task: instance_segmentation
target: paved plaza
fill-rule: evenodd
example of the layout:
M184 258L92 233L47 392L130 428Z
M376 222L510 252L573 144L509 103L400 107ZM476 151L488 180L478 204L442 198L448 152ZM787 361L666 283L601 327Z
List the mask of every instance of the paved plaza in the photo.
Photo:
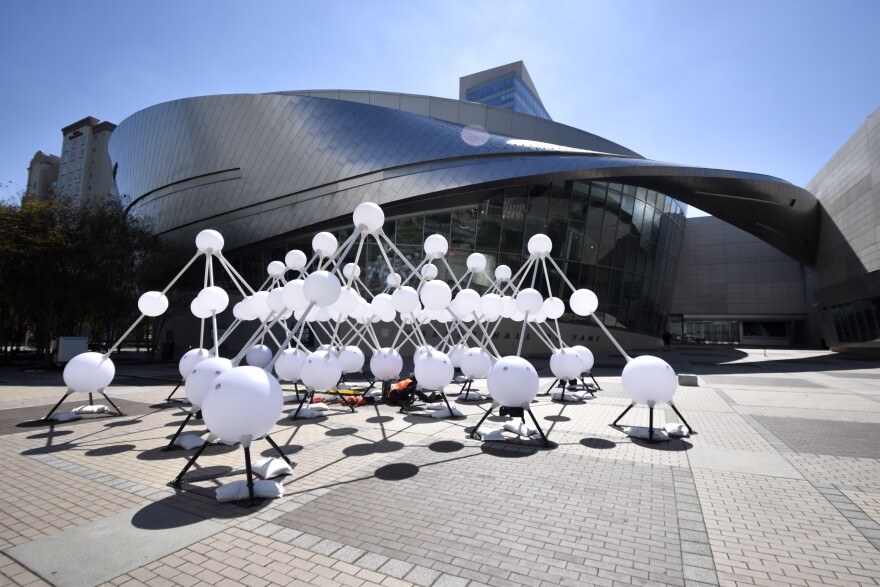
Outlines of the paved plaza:
M540 396L531 408L552 443L548 448L526 441L483 443L465 436L489 404L455 403L467 417L440 421L385 405L330 409L327 417L296 421L283 417L270 434L295 464L281 499L220 505L211 495L218 485L243 478L244 454L240 447L211 446L188 474L183 492L169 486L193 451L162 451L186 414L179 405L163 401L175 385L176 367L117 363L117 376L108 393L127 414L123 417L100 415L50 427L39 420L64 393L60 370L0 369L0 585L419 585L423 586L528 585L879 585L880 569L880 362L816 351L682 347L661 355L680 373L697 374L699 387L679 387L674 402L697 433L686 439L653 444L631 439L609 425L629 403L620 383L621 361L600 358L595 374L602 388L594 399L560 405ZM630 410L621 423L647 426L647 407ZM679 421L669 408L655 411L657 424ZM251 448L256 459L274 454L264 440ZM205 431L203 422L193 420L187 431ZM491 417L487 423L498 428L507 418ZM543 370L542 391L554 380ZM69 409L86 398L80 395L63 407Z

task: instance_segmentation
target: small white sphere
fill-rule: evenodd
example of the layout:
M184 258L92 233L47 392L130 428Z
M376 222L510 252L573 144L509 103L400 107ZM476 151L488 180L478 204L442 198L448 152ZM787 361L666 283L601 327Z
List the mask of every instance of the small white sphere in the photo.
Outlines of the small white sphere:
M434 347L430 345L421 345L415 348L413 359L413 363L416 363L424 356L430 351L434 351Z
M63 379L67 387L74 392L93 393L101 391L111 383L115 374L115 366L111 360L96 352L86 352L74 356L65 366L63 372Z
M386 381L398 378L403 367L403 360L401 356L397 351L387 347L383 347L371 357L370 364L371 371L376 379L382 381Z
M283 287L276 287L271 290L267 298L267 306L269 310L277 315L282 313L287 310L283 294Z
M491 321L497 320L502 315L504 307L504 303L501 297L497 294L490 293L482 296L481 300L480 311L485 318Z
M294 382L299 380L302 367L305 361L311 353L307 350L301 349L288 349L282 351L274 366L275 373L280 380Z
M209 229L199 232L195 240L196 247L200 252L215 251L221 251L224 245L224 238L218 231Z
M310 355L305 361L300 372L300 378L305 385L310 389L317 390L325 390L335 387L342 375L342 369L339 361L333 352L325 350L318 350Z
M628 362L622 371L622 382L624 389L633 401L638 404L667 403L673 398L677 388L677 377L671 366L660 358L648 355L644 355L635 358Z
M208 350L203 348L197 348L188 350L181 358L178 366L181 377L185 379L196 365L211 356Z
M550 368L555 377L564 380L577 379L583 370L583 362L577 352L572 349L558 349L551 354L550 363Z
M531 364L526 360L516 356L507 356L498 360L490 370L487 376L487 386L491 397L501 405L507 407L525 407L535 398L538 392L539 380L537 372Z
M296 279L288 282L283 286L282 293L283 300L286 307L295 310L303 310L308 306L309 302L303 292L304 279Z
M435 265L428 263L421 268L420 273L423 279L428 281L436 279L439 272L437 267Z
M285 263L288 269L299 271L304 268L308 260L306 254L300 250L290 250L285 256Z
M251 295L236 304L233 308L233 313L236 318L247 321L258 319L259 315L251 301Z
M139 297L138 304L139 311L143 314L149 317L156 317L162 315L167 309L169 305L169 300L165 295L158 291L147 291Z
M494 274L496 279L499 281L508 281L512 276L512 271L509 266L505 265L499 265L495 270Z
M554 297L549 297L544 300L542 311L546 318L551 319L558 319L564 314L565 308L564 302L560 298Z
M454 368L461 368L461 361L464 354L468 349L467 345L462 344L458 344L451 348L448 354L452 363Z
M340 364L343 373L355 373L360 371L364 365L365 359L363 351L356 346L350 345L341 350L338 357Z
M516 302L512 296L502 296L503 309L501 315L504 318L510 318L518 311L517 309Z
M386 276L386 284L390 287L399 287L402 282L402 278L399 273L393 272Z
M536 234L531 237L528 242L527 245L528 250L531 255L537 257L543 257L549 254L552 248L552 240L547 235L541 234Z
M271 313L271 311L268 305L269 292L263 291L259 291L250 297L249 304L252 310L257 313L257 317L261 320L265 321Z
M361 268L355 263L348 263L344 265L342 272L344 277L347 281L351 281L358 278L361 273Z
M458 292L455 298L457 306L459 310L459 316L460 318L463 314L470 315L475 312L479 312L481 307L481 298L478 292L472 289L463 289Z
M585 289L577 289L572 295L569 301L569 305L574 313L580 316L588 316L594 312L598 306L598 298L591 290Z
M414 369L414 373L419 385L424 389L433 390L438 390L449 384L454 374L454 368L449 357L445 354L435 350L423 355L415 364Z
M492 367L492 361L490 356L483 349L476 347L471 347L463 355L461 361L461 372L470 379L482 379L487 376Z
M401 314L417 312L421 309L418 292L413 288L409 286L402 286L394 291L391 295L393 305L395 310Z
M438 234L432 234L424 241L424 251L429 258L438 258L447 254L448 248L448 242L446 238Z
M303 286L303 294L308 301L315 304L320 307L328 306L332 304L339 298L341 291L341 284L336 276L326 271L321 270L312 273L306 277Z
M277 260L269 263L267 267L267 272L269 276L276 277L280 277L286 272L287 268L285 263Z
M338 247L338 242L335 236L328 232L320 232L313 237L312 242L313 249L320 257L330 257L334 255Z
M252 366L235 367L215 378L203 400L202 413L204 421L210 432L223 441L232 442L241 441L245 436L255 439L265 437L281 416L283 405L283 394L279 382L270 374L260 368Z
M197 297L192 300L190 304L190 309L192 313L196 318L203 319L209 318L212 316L212 312L201 304L201 300Z
M420 291L420 298L423 305L426 309L433 310L441 310L447 307L451 301L452 297L451 289L447 283L440 280L435 279L424 283Z
M383 211L380 206L372 202L363 202L355 208L353 215L353 222L356 228L363 229L370 233L376 233L383 227L385 220L385 216Z
M208 310L219 314L225 310L229 302L229 297L225 290L217 286L210 286L201 290L197 297L199 305Z
M375 296L370 304L374 315L384 322L392 322L396 316L396 312L391 295L386 293L382 293Z
M583 368L582 369L582 373L589 373L594 365L594 357L592 352L587 347L580 345L576 345L571 347L578 355L581 359Z
M474 253L469 255L466 261L468 269L472 272L480 272L484 270L487 264L486 258L483 254L479 253Z
M219 357L210 357L196 364L191 371L186 377L184 386L186 395L193 407L194 411L198 411L201 408L203 400L211 384L216 377L225 372L233 368L230 360Z
M518 310L523 313L536 314L541 310L543 303L543 299L540 292L532 288L527 288L520 291L516 296L516 305Z
M261 344L256 344L246 353L246 361L248 365L263 368L272 360L273 354L271 350L268 346Z
M339 297L332 307L343 317L350 315L355 309L361 299L358 293L350 287L343 287L340 292L340 296Z

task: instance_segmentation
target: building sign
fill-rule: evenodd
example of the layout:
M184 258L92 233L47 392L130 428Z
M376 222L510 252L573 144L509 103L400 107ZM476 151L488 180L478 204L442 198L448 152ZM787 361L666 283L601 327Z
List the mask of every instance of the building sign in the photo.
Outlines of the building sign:
M79 137L83 135L82 131L78 130L76 131L75 131L69 135L68 136L68 140L72 140Z

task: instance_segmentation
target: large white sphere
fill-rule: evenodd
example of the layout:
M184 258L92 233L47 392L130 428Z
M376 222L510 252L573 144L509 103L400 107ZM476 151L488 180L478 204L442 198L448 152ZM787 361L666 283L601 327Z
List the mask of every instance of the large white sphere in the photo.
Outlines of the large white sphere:
M197 297L199 305L208 310L219 314L225 310L229 302L229 297L225 290L217 286L210 286L201 290Z
M487 264L486 258L483 254L479 253L474 253L469 255L466 261L467 266L470 271L475 272L480 272L484 270Z
M561 317L566 309L564 303L560 298L554 297L549 297L544 300L542 311L546 318L551 319L557 319Z
M212 251L221 251L224 245L224 239L222 235L215 230L208 229L199 232L195 240L196 246L200 252Z
M115 366L111 360L96 352L86 352L75 356L66 364L63 373L63 379L67 387L73 392L94 393L104 389L111 383L115 374Z
M472 289L463 289L457 293L455 298L459 318L463 315L470 315L474 312L479 312L481 305L481 298L478 292Z
M552 241L547 235L541 234L536 234L530 238L527 244L528 251L532 256L543 257L549 254L552 248Z
M438 234L432 234L424 241L424 251L429 258L437 258L446 255L448 248L448 243L446 238Z
M594 364L594 357L592 352L587 347L580 345L576 345L571 347L578 355L581 359L582 363L582 372L586 373L590 372Z
M203 399L214 379L221 374L233 368L230 360L219 357L210 357L196 364L190 373L186 376L185 383L185 391L187 398L193 406L194 411L198 411L202 405Z
M553 352L550 359L550 368L555 377L565 380L577 379L583 370L583 363L578 353L573 349L558 349Z
M502 296L503 309L501 315L504 318L510 318L518 311L517 308L515 299L511 296Z
M288 269L299 271L304 268L308 260L306 254L300 250L290 250L285 256L285 263Z
M267 299L267 306L272 313L281 314L287 310L283 294L283 287L276 287L271 290Z
M261 438L268 434L280 417L283 409L283 394L279 382L270 374L260 368L252 366L235 367L220 375L212 382L212 386L204 398L202 408L203 419L210 432L223 441L232 442L240 441L245 435L253 439Z
M401 356L397 351L387 347L383 347L373 355L370 361L370 367L373 374L376 379L382 381L386 381L398 378L403 366L403 360Z
M512 276L512 271L509 266L505 265L500 265L496 267L494 274L495 278L499 281L508 281Z
M660 404L669 402L673 397L677 388L677 376L670 365L658 357L643 355L635 358L628 362L622 371L622 382L624 389L634 402L640 404L648 404L652 402Z
M341 284L336 276L326 271L321 270L312 273L306 277L303 286L303 294L308 301L313 303L320 307L328 306L332 304L339 298L341 291Z
M248 365L261 368L267 366L272 359L273 355L271 350L268 346L261 344L256 344L246 353L246 361Z
M428 281L436 279L438 273L438 269L434 264L428 263L421 268L420 273L423 279Z
M300 279L296 279L288 282L283 286L282 293L283 300L286 307L295 310L303 310L308 306L309 302L304 295L303 290L304 280Z
M413 288L409 286L402 286L394 291L391 295L392 299L392 303L396 311L402 314L416 312L421 309L418 292Z
M138 304L139 311L143 314L149 317L155 317L163 314L167 309L169 305L169 300L165 295L158 291L147 291L139 297Z
M438 390L449 384L454 374L454 368L449 357L445 354L435 350L423 355L415 364L414 373L419 385L424 389L433 390Z
M271 311L268 305L269 292L263 291L258 291L252 296L250 298L248 302L252 310L257 313L258 318L265 321L271 313Z
M353 280L359 277L361 273L361 268L355 263L348 263L343 266L342 272L344 277L347 281Z
M425 355L430 351L434 351L434 347L430 345L421 345L415 348L413 358L413 362L416 363Z
M301 368L305 361L311 353L307 350L301 349L288 349L282 351L274 366L275 373L280 380L294 382L300 380Z
M182 356L179 362L179 372L182 378L186 378L197 364L206 359L209 358L210 354L208 350L203 348L196 348L188 351Z
M594 312L598 306L598 299L594 292L587 289L577 289L572 295L570 299L569 304L573 312L580 316L588 316Z
M365 359L363 351L356 346L349 345L342 349L338 357L340 364L343 373L355 373L360 371L364 365Z
M254 320L258 318L258 314L250 302L250 297L246 297L241 301L235 304L232 311L235 318L245 321Z
M353 222L356 228L363 229L370 233L378 232L383 226L385 221L385 216L383 211L380 206L372 202L363 202L356 207L353 214Z
M320 257L329 257L334 255L338 247L338 242L335 236L328 232L320 232L313 237L312 242L313 249Z
M340 296L333 305L333 307L340 315L344 317L352 314L357 306L361 298L357 292L350 287L343 287L340 292Z
M375 296L371 302L371 307L374 315L384 322L392 322L396 316L396 311L390 294L383 293Z
M487 319L491 321L497 320L503 313L504 305L502 298L498 294L490 293L482 296L480 310L483 316Z
M527 360L516 356L507 356L498 360L487 375L487 387L492 398L501 405L507 407L525 407L535 398L538 392L539 379L536 370Z
M267 274L273 277L278 277L282 276L285 272L287 268L285 263L280 261L273 261L268 264L267 269Z
M461 360L464 354L469 348L463 344L459 344L452 347L447 354L449 356L454 368L460 368L461 364Z
M424 283L420 291L420 299L425 308L431 310L441 310L447 307L451 301L452 297L451 289L447 283L440 280L435 279Z
M300 378L308 388L318 390L325 390L335 387L342 375L342 369L340 363L335 354L326 350L318 350L310 355L305 361L301 369Z
M197 318L204 319L209 318L213 315L210 309L206 308L201 304L201 300L197 297L192 300L190 304L190 309L193 315Z
M390 287L395 287L393 288L399 287L402 282L402 278L399 273L393 272L386 275L386 284Z
M492 361L490 355L480 348L472 347L467 350L463 355L461 361L461 372L470 379L482 379L486 377L492 367Z
M527 288L520 291L516 296L516 305L518 310L523 313L536 314L541 310L543 303L543 299L540 292L532 288Z

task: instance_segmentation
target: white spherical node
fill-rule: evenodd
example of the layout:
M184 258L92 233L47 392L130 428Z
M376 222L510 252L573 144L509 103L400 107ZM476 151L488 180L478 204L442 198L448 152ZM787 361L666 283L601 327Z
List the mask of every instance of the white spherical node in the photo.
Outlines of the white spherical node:
M399 287L402 282L402 279L399 273L394 272L386 275L386 284L391 287Z
M359 302L361 299L358 293L350 287L343 287L337 300L333 305L333 307L340 315L344 317L352 314L357 307Z
M258 319L259 315L252 301L252 296L248 296L236 305L239 308L236 317L242 320L253 320ZM232 311L235 315L235 306Z
M416 363L424 356L430 351L434 351L434 347L430 345L420 345L415 349L413 357L413 362Z
M364 365L365 359L363 351L356 346L346 346L339 354L339 361L343 373L355 373L360 371Z
M539 379L536 371L532 365L526 360L516 356L507 356L498 360L487 375L487 387L492 398L501 405L507 407L525 407L535 398L538 392Z
M459 317L463 315L470 315L474 312L479 312L481 307L481 298L478 292L472 289L464 289L457 292L455 299Z
M342 270L344 278L348 281L353 280L359 277L361 272L360 266L355 263L348 263L344 265L343 270Z
M598 299L594 292L587 289L577 289L572 295L570 299L569 304L573 312L580 316L588 316L594 312L598 306Z
M221 251L224 245L224 238L218 231L209 229L199 232L195 240L196 247L200 252L213 251Z
M312 240L312 246L314 251L321 257L329 257L334 255L338 247L338 242L335 236L328 232L322 232L315 235Z
M211 384L216 377L225 372L233 368L230 360L219 357L210 357L196 364L190 373L186 376L185 383L185 391L187 398L193 406L193 410L197 411L201 408L203 400Z
M115 374L115 366L111 360L96 352L86 352L75 356L66 364L63 373L63 379L67 387L73 392L94 393L104 389L111 383Z
M580 345L576 345L571 347L578 355L581 359L583 365L582 372L585 373L589 373L594 365L594 357L592 352L587 347Z
M196 348L188 351L182 356L179 362L179 372L182 378L186 378L197 364L211 356L208 350L203 348Z
M252 311L256 312L258 318L265 321L268 317L271 311L269 308L268 303L269 292L263 291L259 291L250 297L249 304Z
M660 404L669 402L673 397L677 388L677 376L669 364L657 357L645 355L633 359L627 363L622 372L622 382L624 389L634 402L640 404L648 404L652 402Z
M443 281L434 279L424 284L420 291L420 299L425 308L431 310L441 310L447 307L451 301L452 297L451 289L447 283Z
M267 267L267 275L274 277L280 277L286 272L287 268L285 263L281 261L276 260L269 263Z
M429 258L438 258L446 255L448 248L448 242L446 238L438 234L432 234L424 241L424 251Z
M396 311L402 314L416 312L421 309L418 292L413 288L409 286L402 286L394 291L391 295L393 307Z
M516 295L516 306L519 311L523 313L527 312L531 315L537 314L541 310L543 303L543 299L540 293L536 290L532 288L525 288Z
M149 317L154 317L162 315L167 309L169 305L169 300L165 295L158 291L147 291L139 297L138 304L139 311L143 314Z
M376 379L382 381L386 381L398 378L403 366L403 360L401 356L397 351L387 347L384 347L374 354L370 361L370 367L373 374Z
M512 271L509 266L505 265L500 265L496 267L494 274L495 278L499 281L508 281L512 276Z
M296 311L305 309L310 304L303 292L304 279L296 279L288 282L283 286L282 292L282 296L285 306Z
M288 269L299 271L304 268L308 260L306 254L300 250L290 250L285 256L285 263Z
M541 234L535 234L528 240L527 247L529 252L532 256L541 257L548 255L552 248L552 241L547 235Z
M454 368L461 368L461 361L464 354L468 349L467 345L462 344L458 344L451 348L448 354L452 363Z
M583 370L583 363L578 353L573 349L560 349L553 352L550 359L550 369L554 376L563 380L577 379Z
M497 320L502 315L504 308L504 303L501 297L497 294L490 293L482 296L480 310L483 316L487 319L491 321Z
M385 216L383 211L380 206L372 202L363 202L356 207L353 214L353 223L359 230L362 226L367 232L372 233L378 232L383 226L385 221Z
M428 281L436 279L438 272L438 268L434 265L429 263L425 265L421 268L420 273L423 279Z
M229 296L223 289L217 286L210 286L201 290L197 297L199 305L208 310L219 314L225 310L229 302Z
M510 318L518 311L517 309L516 302L512 296L502 296L503 309L501 315L504 318Z
M388 322L393 321L396 316L396 312L391 295L386 293L382 293L375 296L371 302L371 306L374 316L378 317L381 321Z
M424 389L433 390L438 390L449 384L454 374L454 368L449 357L445 354L435 350L423 355L415 364L414 373L419 385Z
M475 272L480 272L484 270L487 264L486 257L482 254L478 253L474 253L469 255L466 261L467 266L470 271Z
M280 314L287 310L283 297L283 287L276 287L270 291L266 301L268 309L273 313Z
M262 438L269 432L281 416L283 405L283 394L279 382L270 374L260 368L252 366L235 367L215 378L211 384L211 388L205 396L202 407L202 416L209 431L223 441L232 442L240 441L245 437L252 439Z
M197 297L191 301L190 305L190 309L193 315L197 318L204 319L212 317L212 312L201 304L201 300Z
M301 349L285 349L279 357L274 366L275 373L280 380L294 382L299 380L302 366L311 353L307 350Z
M305 280L303 286L303 294L308 301L322 307L331 305L339 298L341 291L341 284L336 276L324 270L311 273Z
M268 346L261 344L256 344L246 353L246 361L248 365L261 368L267 366L272 359L273 355L271 350Z
M461 361L461 372L470 379L482 379L487 376L492 367L492 361L490 355L480 348L472 347L467 350L463 355Z
M342 374L342 369L339 361L333 353L326 350L320 350L311 354L305 361L301 369L300 378L305 385L310 389L319 390L325 390L335 387Z
M544 300L542 311L546 318L551 319L557 319L561 317L566 309L564 303L560 298L554 297L550 297Z

